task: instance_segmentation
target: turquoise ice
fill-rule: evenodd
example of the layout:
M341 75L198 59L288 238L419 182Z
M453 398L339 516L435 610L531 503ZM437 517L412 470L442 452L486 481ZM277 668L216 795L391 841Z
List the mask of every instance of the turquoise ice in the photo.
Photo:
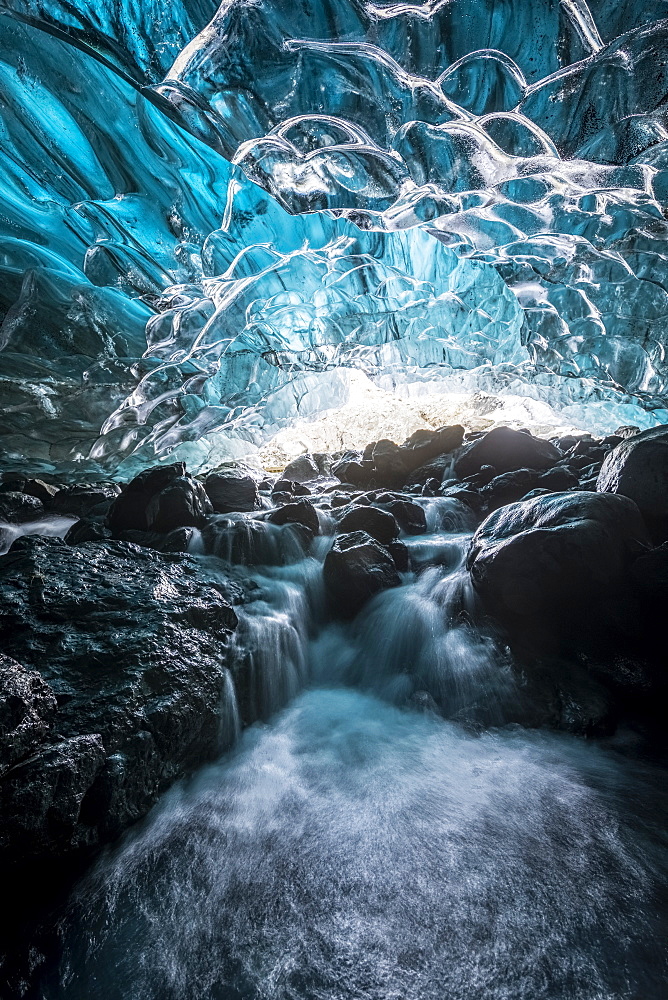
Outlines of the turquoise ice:
M247 454L282 428L345 402L347 369L358 368L386 388L465 386L538 395L556 406L581 407L600 430L633 421L644 426L667 420L666 389L668 134L664 105L668 96L668 26L662 4L544 3L441 0L415 4L245 2L207 3L37 3L13 0L2 7L0 248L0 375L5 406L0 427L10 457L38 468L124 469L176 456L198 468L217 458Z

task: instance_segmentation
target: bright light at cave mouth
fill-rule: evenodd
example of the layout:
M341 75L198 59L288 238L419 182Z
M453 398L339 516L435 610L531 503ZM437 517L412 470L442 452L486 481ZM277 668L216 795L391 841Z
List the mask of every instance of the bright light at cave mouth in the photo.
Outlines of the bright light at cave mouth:
M186 459L193 470L238 457L254 457L278 435L292 432L340 408L350 413L350 371L406 401L452 393L537 400L554 411L550 424L609 432L622 423L649 426L667 421L666 394L668 136L662 111L668 89L668 23L658 0L642 7L576 0L540 5L513 2L501 19L487 0L438 4L378 5L332 0L320 4L224 3L119 5L9 0L2 11L3 150L0 367L5 405L1 428L9 460L40 470L126 472L163 460Z

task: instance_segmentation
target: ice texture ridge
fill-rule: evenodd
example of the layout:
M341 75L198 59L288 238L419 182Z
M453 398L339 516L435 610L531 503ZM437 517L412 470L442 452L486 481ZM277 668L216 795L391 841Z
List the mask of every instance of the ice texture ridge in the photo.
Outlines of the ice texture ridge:
M37 467L119 471L176 456L197 467L251 452L281 428L345 403L350 369L360 369L383 387L410 394L454 387L535 395L604 429L631 422L646 426L666 422L668 282L666 263L668 180L668 26L663 2L478 0L372 3L359 0L228 0L217 10L209 0L98 0L5 0L1 2L0 381L3 403L0 430L8 459Z

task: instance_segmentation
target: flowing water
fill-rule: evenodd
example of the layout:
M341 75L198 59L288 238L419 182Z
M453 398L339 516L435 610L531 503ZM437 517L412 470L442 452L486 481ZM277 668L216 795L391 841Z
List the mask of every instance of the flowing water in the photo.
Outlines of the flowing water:
M262 721L245 731L229 753L168 793L146 821L106 855L73 894L60 926L61 953L39 995L46 1000L311 1000L488 1000L659 1000L666 996L666 840L661 821L668 803L659 763L630 730L607 741L589 742L564 734L506 726L476 730L452 720L475 700L500 701L513 689L507 670L488 642L473 632L464 614L468 595L460 566L468 537L449 509L428 512L433 529L445 522L452 532L409 540L420 573L406 575L402 587L378 596L351 625L325 622L320 566L328 541L319 538L315 557L247 571L256 584L255 599L242 614L235 655L252 659L254 683L250 696ZM233 739L240 717L227 710L224 743ZM433 712L436 704L448 706L448 721ZM217 573L219 560L202 556Z

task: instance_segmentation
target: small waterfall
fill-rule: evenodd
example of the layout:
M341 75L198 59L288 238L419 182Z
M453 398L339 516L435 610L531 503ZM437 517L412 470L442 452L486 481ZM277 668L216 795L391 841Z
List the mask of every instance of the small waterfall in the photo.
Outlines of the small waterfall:
M238 705L237 694L231 671L227 668L224 673L220 704L219 744L221 752L227 750L235 744L241 733L241 718Z
M437 497L433 498L415 498L416 502L420 503L425 512L427 533L431 534L439 532L444 533L471 532L475 526L475 519L473 513L467 505L455 499L447 497Z
M298 524L277 525L242 515L226 515L211 519L195 544L202 546L205 553L215 555L227 562L244 566L283 565L303 559L311 539L309 532Z
M260 596L239 612L239 624L233 640L233 672L237 681L237 688L242 718L245 723L267 719L296 696L305 685L308 677L306 650L311 613L307 591L303 582L295 583L267 576L260 580Z
M407 539L414 571L403 586L383 592L366 606L351 627L330 626L314 641L312 655L314 677L322 684L354 684L397 703L431 707L443 716L476 723L494 724L504 722L504 712L515 693L515 684L510 667L491 640L481 635L470 623L474 595L464 563L471 536L467 534L420 536Z
M38 520L19 524L13 524L5 522L0 522L0 555L4 555L18 538L29 535L39 535L64 538L70 528L79 518L63 516L52 516L42 518Z

